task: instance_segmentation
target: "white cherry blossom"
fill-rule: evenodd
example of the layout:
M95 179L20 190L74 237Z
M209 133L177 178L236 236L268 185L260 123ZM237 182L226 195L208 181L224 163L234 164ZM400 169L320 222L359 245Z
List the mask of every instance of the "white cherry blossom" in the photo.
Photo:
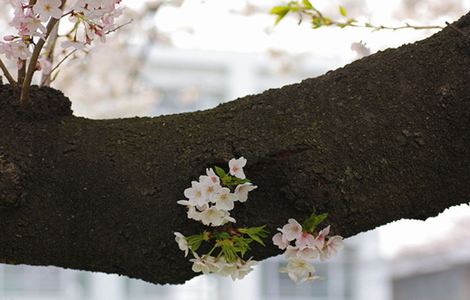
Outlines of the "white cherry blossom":
M223 211L224 215L223 223L220 225L222 225L229 222L234 223L236 223L236 220L232 217L230 215L227 211Z
M178 243L179 249L185 252L185 257L188 255L189 251L189 249L188 244L186 239L182 234L178 232L174 232L175 237L175 241Z
M293 281L297 283L301 283L309 280L313 280L319 278L315 274L315 269L313 265L312 265L306 260L298 258L293 258L289 260L286 268L281 269L281 272L288 273L288 275Z
M309 247L315 247L316 245L315 238L311 234L306 232L302 232L297 238L295 244L299 249L303 249Z
M242 279L252 271L254 266L257 264L257 261L251 259L245 262L241 261L242 260L237 261L236 265L237 271L232 274L231 273L232 280L241 279Z
M229 171L231 175L237 177L241 179L246 179L246 177L244 173L243 168L246 165L247 161L244 157L239 157L241 158L237 159L234 158L229 161L229 167L230 171Z
M296 252L296 256L301 259L310 260L316 259L316 258L320 256L320 251L315 247L306 247L301 249L300 249Z
M199 180L202 186L202 190L204 197L206 197L209 199L223 187L217 182L214 182L211 177L207 176L200 176L200 180Z
M231 193L230 189L226 188L221 188L216 192L212 195L211 200L212 203L215 203L215 207L220 210L223 210L228 211L233 209L234 207L234 202L237 201L237 197L235 194Z
M236 263L227 263L224 258L223 260L224 261L220 263L220 268L218 272L216 272L222 276L228 277L229 276L233 276L232 279L237 276L238 270Z
M248 198L248 193L257 188L257 186L256 186L251 183L243 183L245 184L238 185L235 190L235 194L237 195L239 201L242 202L246 202Z
M279 247L279 249L283 250L286 249L289 244L289 242L280 231L279 233L275 234L272 238L273 244Z
M212 168L208 168L207 167L206 172L207 175L214 184L220 184L220 179L216 174Z
M192 219L197 221L201 221L202 217L201 216L201 212L198 212L195 207L192 206L188 208L188 210L187 215L189 219Z
M62 15L62 11L60 8L61 4L61 0L37 0L36 4L34 5L33 9L35 13L39 14L40 18L42 21L46 21L50 19L51 17L56 19L60 19Z
M210 273L214 270L215 264L215 259L214 257L205 255L201 257L197 256L198 255L194 253L195 257L194 259L190 259L191 262L193 262L192 270L197 273L201 273L206 274Z
M292 218L288 220L288 224L284 225L282 229L280 230L288 241L292 241L298 238L302 235L302 226L294 219Z
M234 281L238 279L242 279L253 270L253 265L254 267L258 262L250 259L246 262L239 259L235 262L229 263L226 262L224 257L222 257L218 259L219 261L218 266L220 267L217 273L223 276L230 276Z
M0 42L0 53L4 54L8 59L15 60L25 60L31 56L31 53L26 43L22 40L15 40L13 41L8 43Z
M214 207L211 207L201 212L200 215L201 222L205 225L210 226L212 223L212 226L220 226L227 222L225 222L225 216L226 218L224 211L219 210Z
M46 33L46 28L44 24L42 23L40 19L32 15L28 15L21 18L22 19L18 21L18 35L23 36L37 36L43 38L45 33Z
M344 248L343 238L340 236L332 236L334 237L330 237L323 248L320 253L320 258L323 260L329 259L337 254L337 252Z
M297 254L299 250L298 248L290 245L288 245L284 253L284 257L285 255L286 259L288 259L297 257Z
M190 203L193 203L193 205L197 205L202 206L206 204L207 204L208 200L204 192L204 187L200 182L194 181L192 183L192 187L190 188L185 189L184 194L189 200Z
M315 268L308 262L318 258L322 260L330 258L335 255L339 250L343 248L343 238L339 236L329 237L330 229L330 225L319 232L316 238L311 232L304 231L301 225L294 219L289 219L288 224L284 225L282 229L278 229L280 233L275 234L272 239L274 245L278 246L281 250L285 250L284 255L288 261L287 267L282 269L281 272L286 272L292 280L298 283L319 278L315 274Z
M328 235L330 231L330 226L327 226L327 227L320 231L318 235L315 239L316 243L316 246L320 249L322 249L324 246L326 238Z

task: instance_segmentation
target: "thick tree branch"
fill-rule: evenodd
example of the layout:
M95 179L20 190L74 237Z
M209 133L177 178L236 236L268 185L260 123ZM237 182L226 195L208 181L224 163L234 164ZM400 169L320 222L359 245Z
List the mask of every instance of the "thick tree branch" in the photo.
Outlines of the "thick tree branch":
M267 225L272 233L290 217L303 218L314 208L319 212L328 212L335 232L347 237L402 218L424 219L437 214L445 208L470 201L470 51L461 34L447 28L428 39L393 50L386 50L319 77L224 104L211 110L152 118L140 118L116 120L91 120L70 116L67 102L48 89L34 89L30 109L15 105L13 90L6 86L0 88L0 208L0 260L9 264L54 265L70 268L122 274L156 283L181 283L195 275L174 241L173 232L195 233L202 227L186 218L185 209L175 203L183 197L182 192L206 167L223 164L232 157L242 155L249 159L248 175L260 188L251 194L251 200L234 211L239 225ZM278 254L274 247L253 250L256 260ZM453 24L467 34L470 30L470 14Z

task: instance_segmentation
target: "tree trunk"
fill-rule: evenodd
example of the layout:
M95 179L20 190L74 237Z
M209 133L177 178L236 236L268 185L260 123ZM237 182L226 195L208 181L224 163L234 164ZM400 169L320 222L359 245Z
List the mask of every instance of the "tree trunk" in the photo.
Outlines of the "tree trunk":
M210 110L151 118L92 120L72 116L68 99L52 89L33 89L31 108L17 106L15 93L8 85L0 87L0 253L0 261L11 264L52 265L69 268L120 274L156 283L181 283L195 275L174 240L174 230L187 235L200 232L201 225L186 218L186 210L175 202L183 198L183 190L207 168L216 165L223 166L232 157L244 156L248 159L247 174L259 188L250 194L250 199L233 211L238 225L258 226L266 224L272 234L291 217L302 219L315 208L318 212L328 212L334 233L347 237L402 218L424 219L437 214L447 207L470 201L470 45L470 14L426 40L395 49L383 51L319 77L227 103ZM258 260L280 253L272 246L253 249L254 258Z

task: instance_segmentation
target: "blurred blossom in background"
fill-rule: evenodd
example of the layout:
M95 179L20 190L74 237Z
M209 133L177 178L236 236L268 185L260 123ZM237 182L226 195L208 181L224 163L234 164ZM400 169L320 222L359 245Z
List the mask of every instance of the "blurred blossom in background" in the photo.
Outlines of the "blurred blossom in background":
M142 1L123 0L129 8L121 19L121 23L132 22L109 36L106 44L100 44L88 55L79 54L64 66L53 86L63 91L72 101L75 114L90 118L117 118L139 116L153 116L211 108L222 102L319 75L377 51L422 39L436 32L427 30L374 31L358 28L324 28L312 30L307 19L299 26L297 16L290 16L274 27L274 17L267 13L273 6L281 4L281 0L192 0ZM403 220L348 239L345 250L331 262L319 264L317 268L323 280L297 286L277 271L284 262L280 256L261 263L245 280L233 283L230 279L202 275L181 286L158 286L118 276L66 270L50 267L36 267L0 265L0 299L13 300L74 300L227 299L256 299L381 300L470 300L470 207L464 205L447 210L438 217L424 221ZM453 21L470 10L470 0L391 0L385 1L363 0L311 1L328 15L339 18L338 5L346 6L350 16L362 21L382 25L399 26L407 22L416 25L444 25L444 21ZM8 32L9 11L3 8L0 12L0 33ZM3 6L8 0L0 0Z

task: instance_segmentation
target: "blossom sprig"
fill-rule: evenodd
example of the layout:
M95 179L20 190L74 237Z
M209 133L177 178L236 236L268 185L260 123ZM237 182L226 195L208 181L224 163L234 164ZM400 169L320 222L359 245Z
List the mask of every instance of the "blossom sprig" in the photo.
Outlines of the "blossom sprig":
M245 176L243 169L247 161L243 156L238 159L230 159L229 164L230 171L227 174L221 167L215 167L215 171L211 168L206 169L206 175L199 176L199 181L193 181L190 188L185 189L184 194L187 199L178 201L178 204L186 206L188 210L187 214L188 218L198 221L207 226L218 227L230 222L235 224L236 220L230 215L230 211L235 207L235 202L246 202L248 198L248 193L258 187L254 185Z
M264 228L265 226L246 228L234 228L228 225L228 227L212 231L205 231L200 234L185 237L180 232L175 232L175 239L179 246L180 250L184 251L186 257L190 251L194 258L190 259L193 264L192 269L194 272L203 274L214 273L224 276L230 276L233 280L237 279L241 279L249 273L257 262L251 258L247 259L245 257L246 253L251 250L251 244L255 242L265 246L263 239L269 234ZM200 256L197 252L201 247L206 242L210 249L208 253Z
M237 221L229 214L237 202L247 202L249 193L258 187L247 179L243 169L248 161L242 157L238 159L233 158L229 162L229 172L219 167L210 168L206 169L206 175L199 176L199 181L193 181L190 187L183 192L187 199L178 201L178 204L186 206L188 210L187 214L188 218L198 221L209 227L215 227L210 230L206 230L199 234L185 236L179 232L175 232L175 240L178 244L180 250L184 251L186 257L190 252L194 258L189 260L193 263L192 270L197 273L214 273L224 276L230 276L233 280L245 277L257 262L250 257L246 260L245 256L250 251L252 242L265 246L263 239L269 235L264 226L235 228L233 224ZM207 249L208 253L200 255L197 251L203 249Z
M278 246L281 250L285 250L284 254L288 261L287 266L279 271L287 274L294 282L299 283L310 281L320 278L316 274L315 267L310 263L315 259L325 260L335 256L344 246L342 236L330 236L330 226L318 231L318 225L327 218L327 214L316 215L314 212L310 217L304 221L302 225L292 218L288 220L288 224L284 225L282 228L278 228L278 233L273 236L272 240L274 245Z
M55 78L50 76L64 60L53 66L55 45L59 39L63 40L60 44L65 52L69 48L85 51L87 46L92 44L95 39L105 40L106 34L113 31L117 28L116 19L121 13L122 9L119 6L122 0L9 0L10 5L14 8L13 18L9 24L15 28L16 32L6 35L0 43L0 53L16 64L18 71L17 79L14 78L0 58L0 67L10 84L21 88L21 101L24 105L29 99L29 87L36 71L41 71L46 78ZM68 19L71 29L67 34L59 35L57 27L63 19ZM41 84L48 83L52 80L43 80Z

